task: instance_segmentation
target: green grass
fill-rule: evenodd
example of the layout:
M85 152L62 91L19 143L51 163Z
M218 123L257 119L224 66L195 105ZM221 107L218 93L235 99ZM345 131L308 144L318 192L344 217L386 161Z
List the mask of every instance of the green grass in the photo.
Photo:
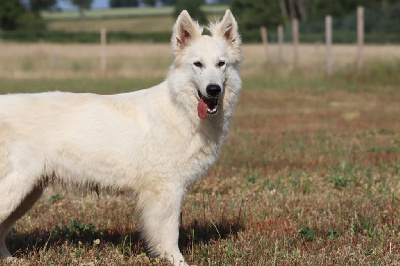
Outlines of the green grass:
M264 76L256 75L252 77L244 78L243 88L248 89L262 90L266 88L272 89L289 88L305 88L314 89L316 93L327 90L339 88L343 88L347 90L358 91L364 91L369 90L376 91L378 86L382 90L389 88L397 87L400 82L400 75L397 74L400 70L400 60L394 60L390 62L375 60L368 62L361 71L357 71L354 65L352 64L339 68L330 76L326 75L321 69L307 67L296 70L284 70L275 64L267 64L262 65L262 70L266 73Z
M168 42L170 37L170 33L175 21L172 15L174 11L174 7L163 7L161 8L120 8L101 10L88 10L85 14L86 18L83 22L79 16L79 12L75 11L53 12L44 11L42 14L46 21L48 33L44 33L40 34L42 39L56 41L55 37L64 33L76 33L75 36L70 36L63 39L68 40L77 39L76 35L78 34L89 37L88 34L93 33L98 33L101 28L106 28L108 32L116 35L142 34L146 34L150 36L144 40L153 39L157 40L156 34L165 33L166 37L161 41ZM223 5L205 5L201 8L207 15L212 22L216 16L221 17L229 6ZM27 33L21 33L20 41L26 39ZM114 41L122 39L114 36L109 36ZM5 39L13 37L9 33L4 36ZM46 35L55 36L53 39L46 38ZM95 39L91 42L98 42L97 34ZM133 36L129 39L125 38L126 41L132 40Z
M78 20L53 20L47 22L47 29L50 31L79 32L100 32L100 28L106 28L109 33L113 31L117 32L136 33L153 33L166 32L170 33L171 30L175 21L172 16L160 16L158 17L150 17L124 18L116 18L93 20L88 20L84 21Z
M381 62L373 62L363 68L365 69L358 73L350 69L343 69L331 76L316 74L311 74L300 71L294 71L283 73L279 73L279 68L272 66L265 66L264 72L269 73L265 77L257 76L249 76L243 78L243 90L265 91L266 89L270 91L294 90L305 89L318 96L340 89L349 93L366 92L376 93L378 89L383 96L385 93L390 95L394 93L400 83L400 75L396 74L400 71L400 65L396 62L389 63ZM14 79L6 78L0 79L0 94L11 93L32 93L44 91L51 91L55 90L77 92L88 92L104 94L127 92L135 90L148 88L161 82L165 77L155 78L114 78L79 78L57 79ZM154 69L164 69L168 67L169 61L159 60L146 62L146 67ZM21 63L21 68L28 72L34 68L32 60L25 57ZM81 71L85 64L74 63L70 66L77 71ZM144 68L144 65L140 61L135 62L135 69ZM390 150L390 147L382 148L377 147L374 149L386 149Z
M128 17L132 18L137 17L160 16L170 16L173 12L173 7L163 7L159 8L123 8L103 9L89 10L85 11L85 17L90 20L91 19L119 18L123 17L127 18ZM76 20L80 19L79 12L77 11L71 11L55 12L43 11L42 14L43 18L47 20Z
M400 105L400 88L396 71L382 70L374 65L361 73L348 75L338 73L333 77L313 76L297 73L261 77L246 77L228 140L218 161L206 177L190 189L183 202L179 244L189 264L204 265L396 265L400 259L400 181ZM134 210L135 202L127 195L109 197L105 194L84 196L64 189L48 191L27 215L17 222L7 240L10 248L23 264L74 264L167 265L167 262L151 261L145 255L144 243L139 238ZM146 88L162 80L109 78L93 79L81 79L0 80L0 93L45 91L53 89L80 92L114 93Z
M85 17L90 20L95 19L126 18L148 17L163 16L171 16L175 8L171 6L169 7L159 7L155 8L151 7L147 8L117 8L107 9L89 10L85 11ZM80 19L79 12L77 11L69 11L57 12L43 11L41 14L44 19L49 20L75 20ZM207 14L222 14L230 7L226 5L206 5L202 6L202 10Z

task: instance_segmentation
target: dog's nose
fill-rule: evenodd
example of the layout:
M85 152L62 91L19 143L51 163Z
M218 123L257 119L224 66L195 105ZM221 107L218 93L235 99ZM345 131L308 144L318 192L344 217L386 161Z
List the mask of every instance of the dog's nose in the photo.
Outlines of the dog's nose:
M219 95L221 92L221 87L219 85L215 84L211 84L206 87L207 96L210 97L215 97L219 96Z

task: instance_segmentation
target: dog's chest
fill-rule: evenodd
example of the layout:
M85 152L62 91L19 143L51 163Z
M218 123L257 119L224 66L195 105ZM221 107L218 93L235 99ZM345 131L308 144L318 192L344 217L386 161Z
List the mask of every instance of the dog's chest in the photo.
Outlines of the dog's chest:
M163 149L153 150L158 156L159 160L157 160L156 166L160 175L165 177L169 177L185 184L189 184L204 176L216 160L220 152L222 143L220 135L206 136L200 133L192 134L184 137L180 136L179 138L171 138L165 143L166 147Z
M183 158L184 162L181 166L188 166L190 168L182 167L181 172L186 173L183 178L186 178L188 182L192 182L199 178L203 177L207 173L218 157L223 144L221 133L213 135L208 135L200 134L193 137L191 142L187 150L189 152L186 158Z

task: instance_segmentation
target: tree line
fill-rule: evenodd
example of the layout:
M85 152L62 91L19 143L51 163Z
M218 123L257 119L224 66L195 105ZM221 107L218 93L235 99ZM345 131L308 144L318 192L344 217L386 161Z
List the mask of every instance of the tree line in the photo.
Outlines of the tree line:
M400 4L400 0L327 0L254 0L250 1L246 0L233 0L231 3L231 9L241 26L248 30L259 28L261 26L276 26L280 24L289 24L294 17L303 22L321 21L328 14L338 18L355 12L357 6L363 6L366 8L388 8Z
M357 6L361 5L367 8L374 8L387 9L393 7L397 10L390 10L389 15L400 18L400 11L396 9L400 6L400 0L336 0L332 1L322 0L215 0L211 3L225 4L229 4L240 25L242 30L256 30L261 26L273 27L282 24L289 24L292 19L296 18L303 22L310 22L323 20L324 16L328 14L338 17L354 13ZM0 0L0 28L4 30L14 30L19 28L28 29L45 29L45 23L40 16L40 11L52 9L56 8L57 0ZM109 0L110 7L135 7L139 6L174 5L176 10L174 14L175 18L183 8L188 10L192 17L202 23L206 22L206 16L200 9L201 5L205 4L205 0ZM61 0L70 3L78 7L82 19L84 19L84 11L91 8L93 0Z

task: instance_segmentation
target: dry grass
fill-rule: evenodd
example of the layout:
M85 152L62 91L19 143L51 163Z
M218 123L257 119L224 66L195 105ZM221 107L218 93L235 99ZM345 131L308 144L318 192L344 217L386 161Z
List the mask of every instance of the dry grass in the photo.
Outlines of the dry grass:
M399 94L398 88L356 93L342 88L336 90L292 89L253 91L243 91L229 139L220 159L209 175L193 188L183 202L180 244L186 258L192 263L203 265L267 265L275 263L286 265L309 263L333 265L354 263L363 264L394 264L400 259L400 201L399 155L400 149ZM36 264L77 264L81 263L108 264L147 264L149 259L141 254L145 251L137 232L136 218L133 213L134 203L128 196L112 197L102 194L85 196L59 190L50 189L27 215L18 221L7 241L15 255L25 262ZM77 226L75 221L81 221L86 228Z
M101 51L99 45L66 45L41 43L37 44L0 43L0 77L5 78L59 78L82 77L100 77L104 75L100 71L100 57ZM173 60L170 45L166 44L146 44L137 43L133 44L114 44L108 46L106 52L108 59L108 77L161 78L165 77L169 66ZM265 62L265 51L261 45L243 45L244 61L242 65L242 77L255 77L267 75L266 71L273 71L281 74L290 73L292 69L291 64L293 56L293 50L291 46L285 44L284 51L285 64L278 65L278 46L270 45L268 63ZM300 49L299 70L309 75L319 75L324 72L325 56L324 46L302 45ZM364 50L366 64L371 61L400 61L400 46L366 46ZM347 45L338 45L333 47L333 65L335 72L354 67L356 58L356 51L355 46Z
M191 189L183 201L180 240L180 247L189 263L199 265L314 265L362 264L395 265L400 261L400 104L400 87L398 82L386 83L391 80L398 81L398 72L378 77L373 70L359 73L357 78L347 74L326 78L316 79L310 84L308 74L317 75L323 71L310 64L315 58L315 46L305 46L301 55L302 64L309 63L309 69L304 65L302 74L290 76L290 68L277 69L275 64L265 65L262 60L262 46L244 46L245 59L242 69L244 84L231 132L220 159L207 176ZM151 261L144 255L145 249L138 235L136 219L133 213L135 202L128 196L88 195L50 188L29 213L18 221L7 240L8 245L18 258L18 263L36 265L42 264L141 265L166 265L165 262ZM163 78L167 70L148 61L159 60L160 64L168 65L172 58L167 45L145 46L138 55L139 45L119 45L109 47L109 54L140 66L137 70L150 80ZM98 52L93 46L63 46L46 44L26 46L2 44L9 52L0 49L2 74L6 65L4 58L17 65L28 56L36 57L35 51L40 51L72 60L95 60ZM35 68L31 76L26 70L21 77L34 79L0 80L0 90L3 94L11 91L4 86L14 82L33 90L47 90L47 84L56 83L73 90L112 93L116 90L94 89L92 85L97 79L83 79L82 83L76 84L76 79L52 80L35 80L49 70ZM377 47L366 47L367 61L375 57L381 60L386 56L398 64L399 48L389 46L382 50ZM99 81L128 91L137 79L128 80L110 77ZM335 47L336 53L354 55L354 47ZM353 64L354 57L343 56L339 64ZM96 69L91 72L79 71L73 75L79 76L93 72L94 78L99 76ZM108 75L123 75L117 71ZM154 74L152 67L161 73ZM77 56L78 50L84 58ZM131 69L127 75L133 77Z
M71 45L49 44L1 44L0 55L0 77L25 78L59 78L82 77L98 77L103 76L100 70L100 59L101 49L99 45ZM139 44L120 44L116 45L109 45L106 52L108 57L108 75L119 77L146 77L150 78L165 77L169 66L173 59L170 46L163 44L153 44L149 45Z

